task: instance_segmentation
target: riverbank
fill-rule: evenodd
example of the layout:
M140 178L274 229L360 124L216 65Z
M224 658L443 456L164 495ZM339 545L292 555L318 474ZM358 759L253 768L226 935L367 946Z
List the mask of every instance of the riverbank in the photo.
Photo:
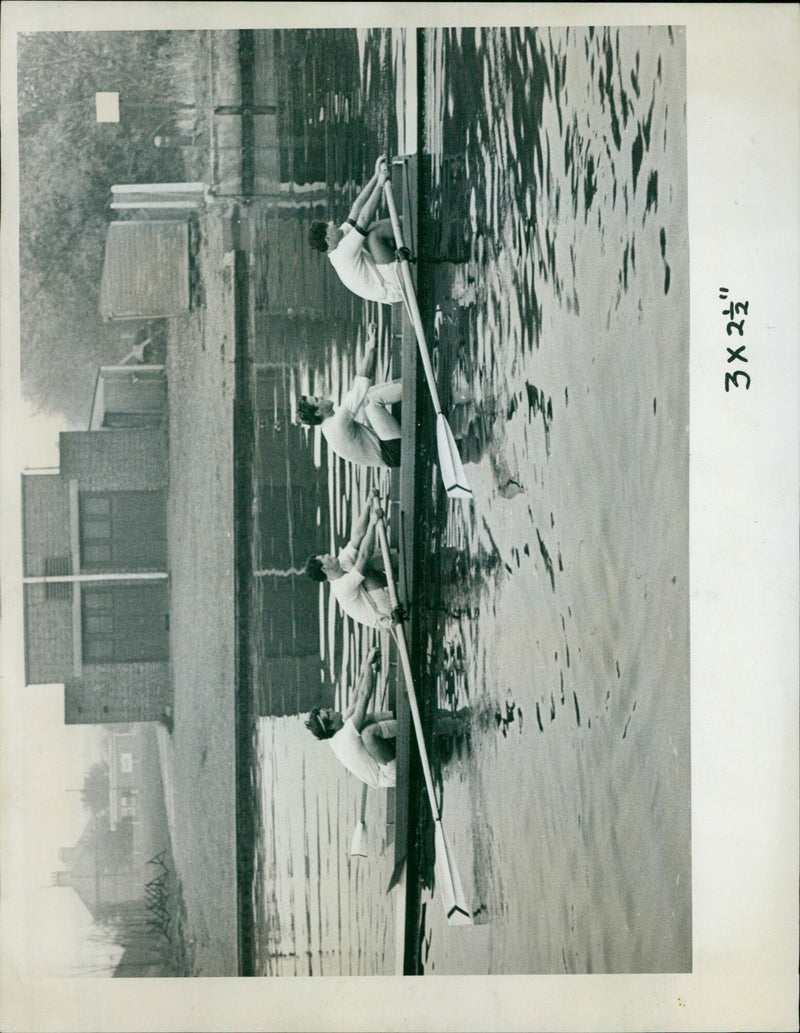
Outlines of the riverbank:
M234 256L231 232L232 205L220 199L206 205L191 226L192 311L170 321L167 363L169 422L169 477L168 534L170 542L171 614L170 638L173 706L171 730L160 730L160 754L175 870L179 882L175 920L178 965L187 976L231 976L239 973L237 906L235 716L234 466L233 423L235 336ZM241 95L238 68L239 32L216 35L208 53L209 154L208 175L212 187L237 188L241 182L236 149L224 145L237 134L233 120L215 118L214 105L236 103Z
M235 782L234 740L235 718L235 628L233 574L233 325L232 264L223 249L224 210L208 209L199 227L195 260L203 290L203 304L171 325L167 365L169 392L170 476L168 528L171 544L171 657L173 692L173 727L162 753L174 856L186 910L185 939L192 952L194 975L233 975L237 974Z

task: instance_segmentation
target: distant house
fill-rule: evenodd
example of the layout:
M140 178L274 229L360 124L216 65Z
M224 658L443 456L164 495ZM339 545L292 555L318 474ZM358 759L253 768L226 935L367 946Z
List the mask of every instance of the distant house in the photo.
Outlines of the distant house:
M171 703L169 664L169 581L166 522L168 474L165 404L155 405L155 394L162 396L163 383L147 376L134 383L135 370L128 370L121 381L110 375L100 375L91 422L103 428L60 434L60 465L57 471L26 473L22 477L25 659L26 684L64 683L66 723L107 723L163 719Z
M107 923L115 941L125 949L114 975L164 975L167 956L165 940L176 904L173 868L154 726L141 723L116 726L109 735L105 759L108 770L108 807L93 815L76 843L59 851L60 868L52 876L53 886L72 888L97 922Z
M136 824L140 817L140 803L142 772L141 724L125 725L112 731L109 743L108 765L109 775L109 809L108 813L109 827L112 831L128 822Z
M141 903L144 897L144 887L141 865L134 864L133 839L133 824L129 820L112 830L108 826L106 816L92 816L76 845L59 850L59 859L65 867L53 874L53 884L60 887L72 887L94 918L102 918L127 905Z

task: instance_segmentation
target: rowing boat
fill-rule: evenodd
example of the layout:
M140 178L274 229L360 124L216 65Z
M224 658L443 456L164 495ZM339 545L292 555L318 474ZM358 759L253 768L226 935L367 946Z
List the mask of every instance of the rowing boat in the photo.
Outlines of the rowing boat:
M414 691L410 676L415 663L414 616L413 606L415 574L424 560L414 533L417 463L417 406L428 403L423 398L423 384L426 380L439 421L442 412L427 367L431 364L419 336L421 324L415 296L409 306L408 292L416 289L414 272L406 262L406 302L392 307L392 327L395 357L403 383L401 465L392 482L390 523L393 544L399 553L399 583L404 602L410 606L401 630L409 656L406 671L398 665L392 700L398 722L397 741L397 786L388 805L394 810L395 840L395 868L390 888L395 895L397 929L395 971L399 974L418 974L419 901L415 889L419 881L421 856L415 833L423 817L419 810L423 786L414 750L415 728L408 693ZM405 245L416 253L418 237L417 208L417 155L398 157L393 162L391 209L400 208ZM457 873L454 869L456 887L450 872L451 862L435 802L431 797L437 846L437 880L458 890L459 907L446 903L449 922L472 921L464 910ZM448 467L458 475L461 462L456 458ZM425 771L427 786L430 795L430 771ZM422 742L421 751L426 766L427 760ZM440 468L444 464L440 446Z
M414 597L414 577L415 477L416 473L418 376L416 338L402 304L392 305L392 325L394 373L402 378L403 390L401 429L401 466L392 479L390 524L393 544L398 552L400 581L407 600ZM402 673L398 667L391 701L397 717L397 788L391 792L393 806L395 861L391 886L395 905L396 929L395 973L404 974L415 971L414 944L407 942L414 924L413 901L407 891L416 881L417 865L413 850L409 850L409 841L418 820L415 803L419 778L412 767L411 754L414 735L410 710L402 682ZM399 204L412 241L417 240L417 155L409 155L393 161L393 173L397 177Z

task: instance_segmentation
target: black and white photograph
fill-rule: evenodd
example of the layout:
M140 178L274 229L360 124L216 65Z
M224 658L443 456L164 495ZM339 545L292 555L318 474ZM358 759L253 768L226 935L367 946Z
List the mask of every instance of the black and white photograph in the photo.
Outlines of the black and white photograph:
M4 985L16 985L2 1028L106 1028L117 1005L143 1029L397 1029L513 1029L731 1028L728 1007L751 1028L788 1029L796 993L796 903L768 897L796 884L797 743L797 281L797 166L797 5L771 5L753 60L769 50L773 121L751 118L746 98L696 91L700 30L742 19L732 60L740 70L754 5L591 5L356 5L323 17L316 5L122 4L12 5L3 25L3 753L3 809ZM719 173L711 111L730 107L764 139L740 131L741 163L772 196L754 195L734 159L729 183L699 178L698 124ZM767 943L761 988L749 1006L729 999L748 993L723 945L746 933L752 951ZM59 986L60 1010L33 1003L21 987ZM762 208L770 213L760 246L750 247Z

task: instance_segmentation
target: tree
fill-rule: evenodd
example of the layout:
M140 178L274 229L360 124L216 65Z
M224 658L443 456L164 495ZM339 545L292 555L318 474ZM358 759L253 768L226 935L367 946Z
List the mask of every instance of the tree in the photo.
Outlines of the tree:
M81 795L82 805L96 816L102 814L108 810L109 804L110 781L108 765L104 762L97 762L90 768L86 774Z
M153 135L195 102L195 79L199 42L196 33L127 32L105 33L42 33L21 34L18 41L18 78L20 174L21 367L24 396L37 407L64 413L75 425L86 425L98 366L127 354L114 325L104 324L98 306L107 228L113 216L109 209L111 184L184 180L185 171L180 151L160 150L153 145ZM97 91L120 91L122 116L119 124L96 124L93 99Z

